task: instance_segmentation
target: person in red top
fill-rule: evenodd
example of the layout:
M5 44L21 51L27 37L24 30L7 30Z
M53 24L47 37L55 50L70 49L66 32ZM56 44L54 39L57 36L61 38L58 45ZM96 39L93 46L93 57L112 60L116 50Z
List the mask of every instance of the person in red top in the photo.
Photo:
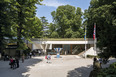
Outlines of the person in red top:
M9 65L12 67L9 68L13 68L13 61L12 57L10 57L10 61Z

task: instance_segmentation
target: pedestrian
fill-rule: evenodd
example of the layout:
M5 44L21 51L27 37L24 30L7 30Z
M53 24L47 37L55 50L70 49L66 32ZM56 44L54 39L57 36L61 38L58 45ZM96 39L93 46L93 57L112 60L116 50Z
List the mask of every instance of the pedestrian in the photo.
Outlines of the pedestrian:
M31 51L29 55L30 55L30 59L32 55Z
M93 62L97 61L97 58L95 56L93 59Z
M13 68L13 60L11 56L10 59L10 63L9 61L10 68Z
M22 55L22 63L24 63L24 55Z
M4 57L4 61L8 60L7 59L7 54L5 54Z
M41 55L41 51L39 49L38 54L39 52L39 57Z
M52 63L50 62L51 58L51 55L49 53L47 56L47 63Z
M35 56L35 52L33 52L33 56Z
M46 61L48 64L47 56L46 54L45 57Z
M12 68L15 69L16 67L16 60L17 59L13 58Z
M67 52L65 49L65 54L66 56Z
M69 55L69 51L68 49L68 53Z
M6 58L7 62L9 60L9 56L7 54Z
M3 51L1 54L2 59L4 59L4 57L5 53Z
M89 77L97 77L98 73L101 69L101 65L97 59L98 58L94 57L93 62L93 69L90 73Z
M20 59L16 58L16 67L19 68L19 60Z

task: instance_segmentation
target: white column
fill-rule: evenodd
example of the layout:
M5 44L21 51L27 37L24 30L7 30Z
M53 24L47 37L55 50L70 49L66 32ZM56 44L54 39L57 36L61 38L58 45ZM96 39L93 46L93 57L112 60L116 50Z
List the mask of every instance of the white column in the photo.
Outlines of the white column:
M43 44L39 44L42 50L43 49L44 49L42 45Z
M47 45L49 44L45 44L45 52L46 54Z
M52 49L52 45L51 43L49 49Z

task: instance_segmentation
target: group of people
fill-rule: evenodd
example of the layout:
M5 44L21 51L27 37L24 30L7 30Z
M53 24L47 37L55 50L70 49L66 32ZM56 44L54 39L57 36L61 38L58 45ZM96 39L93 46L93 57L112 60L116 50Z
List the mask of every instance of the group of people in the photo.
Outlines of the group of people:
M35 56L35 52L31 52L27 54L26 54L25 58L27 59L32 58L32 55L34 57Z
M14 69L19 68L19 59L18 58L10 57L9 59L10 63L9 61L10 68ZM25 57L23 53L22 58L22 63L24 63L24 62ZM30 51L29 58L33 57L32 56L32 53Z
M14 69L19 68L19 59L17 58L10 57L10 63L9 61L10 68Z

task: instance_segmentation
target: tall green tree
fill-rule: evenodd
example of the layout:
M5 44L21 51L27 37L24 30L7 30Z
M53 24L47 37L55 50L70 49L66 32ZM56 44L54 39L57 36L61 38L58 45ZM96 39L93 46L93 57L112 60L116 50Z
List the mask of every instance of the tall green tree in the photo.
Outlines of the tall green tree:
M24 30L23 31L22 36L23 34L26 39L34 38L38 38L42 37L41 33L42 35L42 25L41 21L38 17L34 17L33 20L30 20L26 22L26 25Z
M54 24L56 24L56 29L58 34L60 38L66 38L75 37L73 38L77 37L80 37L80 32L78 31L80 28L82 24L82 13L81 8L78 7L77 10L75 7L68 5L64 5L66 6L59 6L56 11L54 11L50 14L52 15Z
M40 17L41 19L42 26L43 34L42 32L42 37L47 37L48 35L48 19L47 21L46 17L42 16L44 17Z
M4 49L6 45L5 38L6 37L11 37L12 36L11 31L11 23L12 25L11 16L12 14L10 12L10 7L11 9L10 4L10 0L0 0L0 54Z
M97 39L98 43L97 41L97 45L102 51L103 49L102 56L106 57L113 56L115 56L116 58L116 54L114 49L116 46L116 40L114 38L116 37L115 33L116 34L116 32L115 32L116 28L114 24L115 23L115 19L116 19L114 14L115 10L112 9L115 9L115 5L114 5L116 1L114 0L107 0L109 1L103 0L91 0L89 9L85 11L85 15L84 13L86 19L85 21L87 24L87 33L88 37L92 37L93 35L93 27L94 23L98 24L96 26L96 33Z
M56 29L56 24L50 23L48 26L49 30L48 31L49 36L47 37L52 38L58 38L59 36Z
M83 26L82 23L82 18L83 14L81 10L81 8L77 7L76 12L76 14L73 20L73 22L72 26L71 26L73 31L72 36L74 38L83 38L84 34L84 28L81 26Z
M41 4L39 3L43 0L11 0L11 4L10 4L12 8L12 11L11 9L13 16L13 20L15 25L13 27L14 30L16 30L17 42L18 50L21 50L25 47L23 46L25 46L23 40L22 42L22 38L28 38L28 39L35 36L38 37L38 35L34 35L38 33L39 34L38 32L39 30L38 31L35 29L42 28L38 26L41 26L41 24L40 20L36 17L35 17L37 6L36 8L36 4ZM20 55L20 51L18 52ZM37 22L38 21L40 22Z

